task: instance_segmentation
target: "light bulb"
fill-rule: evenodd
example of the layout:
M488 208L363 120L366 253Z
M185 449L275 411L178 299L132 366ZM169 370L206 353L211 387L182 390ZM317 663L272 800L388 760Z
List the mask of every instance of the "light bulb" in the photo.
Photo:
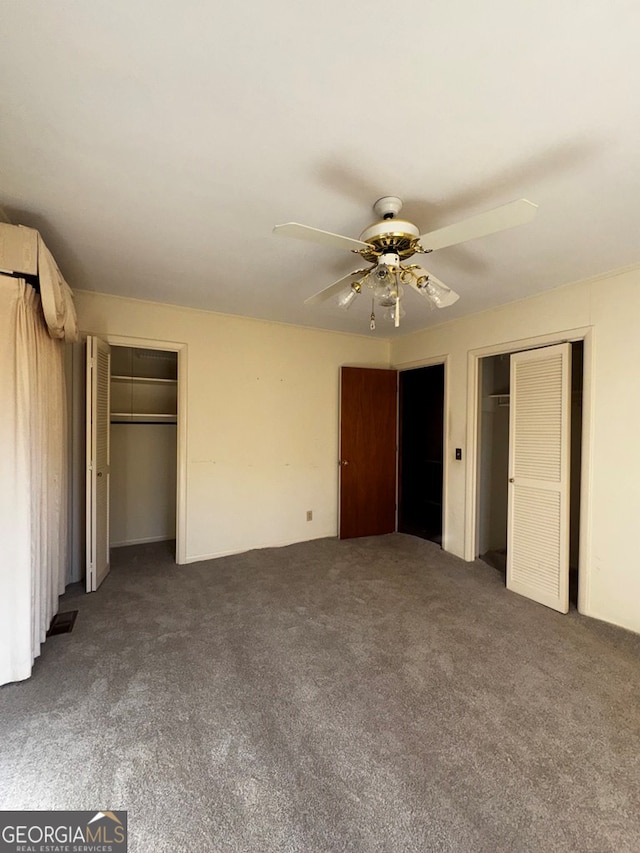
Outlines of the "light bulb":
M387 308L384 314L384 319L387 320L396 321L396 316L399 319L405 317L406 313L402 305L399 301L394 302L393 306Z
M338 298L338 303L339 307L346 309L345 310L349 309L360 292L351 285L348 290L344 291Z
M403 296L403 289L394 279L392 282L376 289L374 293L377 302L381 307L390 308L394 306L397 300Z
M441 301L440 294L438 290L431 281L426 281L428 282L424 285L424 289L429 298L430 298L437 307L441 307Z
M372 274L377 284L385 284L390 282L393 277L390 269L387 265L383 264L379 264L374 270Z
M394 276L391 270L387 265L380 263L370 271L363 281L370 288L375 291L380 287L388 286L394 284Z
M440 283L429 280L424 289L427 295L437 307L442 308L451 306L459 299L459 295Z

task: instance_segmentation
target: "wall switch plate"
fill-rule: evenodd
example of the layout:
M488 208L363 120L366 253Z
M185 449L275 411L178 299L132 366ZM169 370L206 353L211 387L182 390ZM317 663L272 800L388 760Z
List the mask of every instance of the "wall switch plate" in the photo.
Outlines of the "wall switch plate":
M458 460L462 460L462 448L456 448L455 451L455 459Z
M306 519L308 522L313 520L313 514L312 510L308 510L306 513Z

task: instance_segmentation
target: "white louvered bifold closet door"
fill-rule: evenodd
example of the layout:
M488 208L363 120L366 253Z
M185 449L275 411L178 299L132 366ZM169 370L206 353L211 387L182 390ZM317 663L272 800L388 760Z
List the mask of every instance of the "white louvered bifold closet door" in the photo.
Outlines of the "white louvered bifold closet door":
M571 344L567 343L511 355L508 537L507 560L507 588L563 613L568 612L569 569L570 410Z
M96 591L110 570L109 543L110 446L110 367L111 351L107 343L93 336L87 336L87 496L87 553L86 592Z

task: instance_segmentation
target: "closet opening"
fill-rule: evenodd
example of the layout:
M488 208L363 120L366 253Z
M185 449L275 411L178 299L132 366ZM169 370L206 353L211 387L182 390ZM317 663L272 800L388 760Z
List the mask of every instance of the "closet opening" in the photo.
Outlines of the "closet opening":
M176 526L177 428L177 401L178 367L177 352L130 346L111 345L110 420L110 465L109 544L112 549L130 545L166 541L175 552Z
M509 453L510 433L510 365L512 353L503 353L480 358L478 362L479 374L479 428L476 533L476 555L501 573L506 582L508 550ZM569 414L570 425L569 476L569 602L576 609L578 605L581 471L582 465L582 413L584 341L578 340L570 343L571 355Z
M399 376L399 453L398 476L398 531L426 539L441 545L443 528L443 469L445 364L438 364L400 371Z

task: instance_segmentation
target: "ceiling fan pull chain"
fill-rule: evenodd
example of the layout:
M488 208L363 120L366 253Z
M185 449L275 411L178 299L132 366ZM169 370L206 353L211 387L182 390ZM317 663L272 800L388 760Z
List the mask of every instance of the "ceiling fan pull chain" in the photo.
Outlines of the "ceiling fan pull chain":
M370 319L370 329L371 331L375 331L376 327L375 312L374 308L375 308L374 300L372 298L372 309Z

